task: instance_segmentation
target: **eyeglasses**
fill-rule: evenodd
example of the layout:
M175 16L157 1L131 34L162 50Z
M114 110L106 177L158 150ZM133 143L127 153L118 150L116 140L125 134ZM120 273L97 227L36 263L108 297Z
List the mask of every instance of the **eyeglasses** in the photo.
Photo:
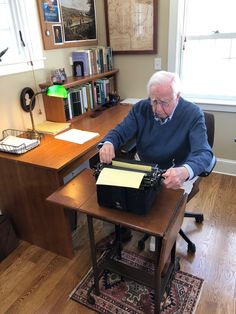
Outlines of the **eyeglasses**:
M171 102L175 99L173 98L167 100L163 100L156 98L158 99L150 99L152 107L153 106L157 106L155 105L159 104L164 107L167 107L170 103L171 105Z

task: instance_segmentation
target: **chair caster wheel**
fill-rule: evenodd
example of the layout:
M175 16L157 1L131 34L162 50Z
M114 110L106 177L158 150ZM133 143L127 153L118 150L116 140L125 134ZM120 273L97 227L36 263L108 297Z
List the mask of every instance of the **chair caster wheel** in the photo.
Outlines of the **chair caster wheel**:
M87 302L92 305L93 305L97 302L95 302L95 298L93 296L89 295L87 298Z
M138 243L138 248L140 251L144 250L145 246L145 242L143 240L139 240Z
M202 223L204 221L204 217L202 213L200 216L199 214L199 216L195 218L196 223Z
M187 249L188 253L190 253L194 254L196 251L196 247L194 243L190 244L188 244L188 251Z

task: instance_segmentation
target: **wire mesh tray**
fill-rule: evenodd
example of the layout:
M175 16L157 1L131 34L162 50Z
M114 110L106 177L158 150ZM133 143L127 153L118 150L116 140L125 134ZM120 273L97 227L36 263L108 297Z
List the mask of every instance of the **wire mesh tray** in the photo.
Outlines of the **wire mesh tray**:
M35 136L34 132L30 131L25 131L13 129L7 129L2 132L2 138L0 141L0 151L9 153L18 154L22 154L36 147L40 144L40 140L34 138Z

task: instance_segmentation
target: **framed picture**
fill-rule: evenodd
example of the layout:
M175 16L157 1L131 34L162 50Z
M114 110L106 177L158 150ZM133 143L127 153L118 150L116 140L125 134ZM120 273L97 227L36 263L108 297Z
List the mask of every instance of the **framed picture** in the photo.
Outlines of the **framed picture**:
M86 1L88 0L67 1L69 0L60 0L61 5L62 21L64 28L64 41L67 42L91 40L95 40L97 36L96 33L96 24L95 7L94 0Z
M93 46L98 44L97 36L96 13L96 0L36 0L37 2L39 16L40 20L42 37L45 50L52 49L57 49L73 47Z
M58 25L54 25L52 26L53 28L54 44L61 44L63 43L62 34L62 28L60 24Z
M112 47L114 54L132 54L157 53L157 8L158 0L105 0L105 10L106 28L108 45Z
M58 23L60 22L59 9L58 4L58 0L42 0L42 5L44 20L46 22Z

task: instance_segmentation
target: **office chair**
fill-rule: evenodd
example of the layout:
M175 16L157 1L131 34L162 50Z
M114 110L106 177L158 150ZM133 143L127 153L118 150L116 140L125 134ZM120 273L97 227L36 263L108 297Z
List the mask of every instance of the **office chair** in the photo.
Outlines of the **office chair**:
M208 170L200 174L200 175L197 179L193 184L192 190L188 196L187 201L188 203L199 191L199 185L203 177L208 176L213 170L216 163L216 159L214 156ZM214 115L209 113L204 112L205 122L206 124L208 141L210 146L213 147L214 139L215 124ZM136 145L133 139L125 145L119 150L118 155L120 157L131 159L133 159L136 151ZM189 239L182 229L180 229L179 233L183 239L187 242L188 247L187 248L188 253L196 253L196 247L194 243ZM203 223L204 217L202 213L185 212L184 217L195 218L196 223ZM149 237L151 235L146 234L138 241L138 248L142 251L145 247L145 242Z

